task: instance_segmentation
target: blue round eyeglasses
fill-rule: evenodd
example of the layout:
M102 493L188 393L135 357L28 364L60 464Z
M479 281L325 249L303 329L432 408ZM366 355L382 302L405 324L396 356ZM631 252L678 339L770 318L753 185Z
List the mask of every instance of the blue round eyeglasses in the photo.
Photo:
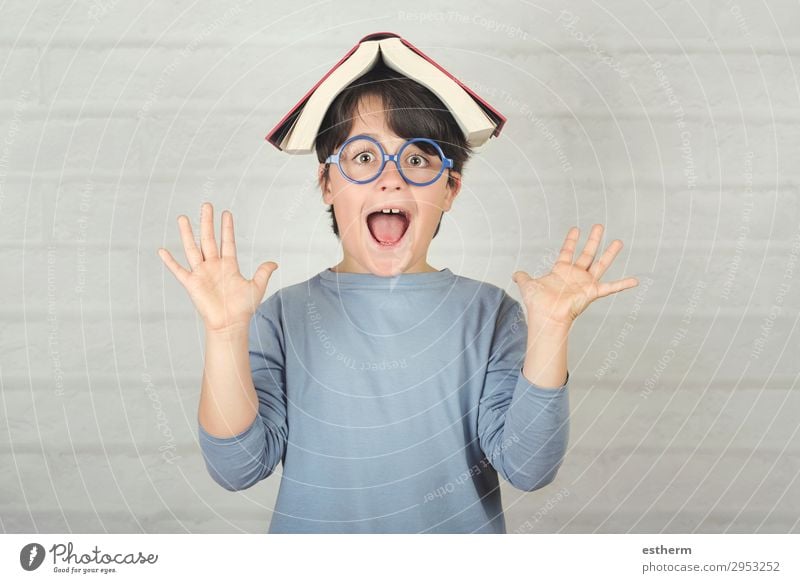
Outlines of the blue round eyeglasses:
M353 183L362 184L374 181L383 171L387 162L394 162L403 178L406 182L416 186L426 186L437 181L445 170L453 167L453 159L446 158L439 144L429 138L415 138L405 141L396 155L386 154L381 145L372 137L364 135L356 135L346 140L339 149L338 153L328 157L325 162L336 164L344 178Z

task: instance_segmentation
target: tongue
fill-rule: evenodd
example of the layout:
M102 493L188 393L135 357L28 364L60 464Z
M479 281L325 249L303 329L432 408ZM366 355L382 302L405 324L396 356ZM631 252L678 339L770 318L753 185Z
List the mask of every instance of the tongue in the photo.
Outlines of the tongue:
M372 213L367 217L368 226L375 239L382 243L393 244L401 239L407 227L406 220L401 214Z

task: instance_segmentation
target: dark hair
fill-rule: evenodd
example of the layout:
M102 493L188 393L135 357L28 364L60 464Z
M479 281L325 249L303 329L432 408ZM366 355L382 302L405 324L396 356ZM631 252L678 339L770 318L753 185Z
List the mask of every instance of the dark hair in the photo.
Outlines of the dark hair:
M354 81L337 96L326 112L316 138L315 147L318 160L321 164L337 150L349 135L359 102L363 98L371 95L380 99L386 112L388 127L400 138L427 137L437 142L447 157L453 160L453 171L463 174L463 166L473 153L462 131L448 109L434 93L419 83L392 70L381 61L375 67ZM324 172L319 177L318 183L321 189L329 177L330 164L325 164ZM340 237L333 206L329 204L333 233ZM448 186L455 187L456 179L448 175ZM441 223L441 216L433 237L438 234Z

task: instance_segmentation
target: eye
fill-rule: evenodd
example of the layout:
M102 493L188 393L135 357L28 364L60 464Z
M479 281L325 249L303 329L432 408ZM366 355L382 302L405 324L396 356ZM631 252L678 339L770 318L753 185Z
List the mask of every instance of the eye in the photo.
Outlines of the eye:
M428 160L423 156L419 154L411 154L407 159L410 166L423 167L428 165Z
M372 153L367 151L364 151L357 154L356 158L359 163L368 163L373 160L373 155Z

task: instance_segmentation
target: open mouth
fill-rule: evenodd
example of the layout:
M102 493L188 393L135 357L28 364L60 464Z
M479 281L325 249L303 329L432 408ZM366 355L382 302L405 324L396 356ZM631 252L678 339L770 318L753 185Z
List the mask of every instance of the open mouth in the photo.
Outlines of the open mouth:
M371 213L366 218L368 228L374 240L380 245L386 247L392 247L398 245L407 231L410 224L410 217L407 211L400 209L382 209L384 210Z

